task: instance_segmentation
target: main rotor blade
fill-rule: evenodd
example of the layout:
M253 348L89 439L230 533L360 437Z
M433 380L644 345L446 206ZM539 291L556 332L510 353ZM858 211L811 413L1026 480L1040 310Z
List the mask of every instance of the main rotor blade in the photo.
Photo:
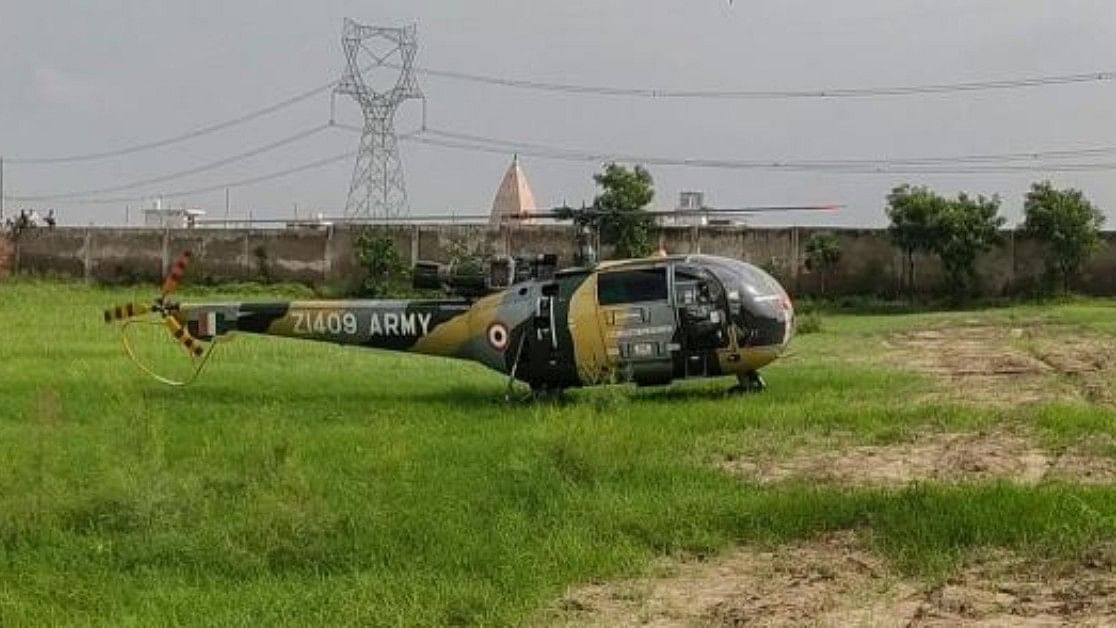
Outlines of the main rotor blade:
M405 218L386 220L357 220L340 217L325 217L305 220L279 219L259 219L251 221L256 224L274 224L312 227L327 224L358 224L377 225L408 224L422 222L488 222L493 218L491 213L473 212L412 215ZM846 206L836 204L827 205L777 206L751 206L731 208L669 209L645 210L649 214L655 216L671 216L696 214L769 213L807 211L838 211ZM606 211L591 207L577 208L561 207L552 209L537 210L504 216L500 219L519 221L537 219L560 220L568 220L570 213L602 214ZM200 225L225 224L231 221L217 219L195 221Z
M648 212L656 215L696 215L719 214L750 214L817 211L839 211L846 206L840 205L804 205L800 206L762 206L731 208L709 208L656 211Z
M677 216L700 215L735 214L754 214L791 212L838 211L846 206L835 204L825 204L823 205L794 205L750 206L730 208L723 208L707 207L692 209L664 209L646 210L647 214L654 216ZM593 207L575 208L563 207L554 209L522 213L506 216L512 220L525 220L542 218L560 220L567 220L579 214L584 215L604 215L610 211Z

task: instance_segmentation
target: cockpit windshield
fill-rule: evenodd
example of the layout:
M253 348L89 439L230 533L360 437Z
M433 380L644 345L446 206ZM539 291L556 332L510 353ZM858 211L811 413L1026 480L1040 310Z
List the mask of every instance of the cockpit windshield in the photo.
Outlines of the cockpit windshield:
M724 258L697 255L690 257L690 262L702 266L714 274L723 285L726 293L732 322L737 328L738 337L743 338L745 344L756 345L779 344L786 338L793 313L787 293L777 281L766 272L748 263Z

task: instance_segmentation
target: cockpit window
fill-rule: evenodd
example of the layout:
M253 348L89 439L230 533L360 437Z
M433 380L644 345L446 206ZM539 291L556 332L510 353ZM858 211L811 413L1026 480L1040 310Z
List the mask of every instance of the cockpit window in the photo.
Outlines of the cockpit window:
M666 269L661 267L618 271L600 273L598 277L598 299L600 305L614 305L667 300L668 292Z
M729 292L728 296L730 301L738 301L752 297L784 294L784 290L770 275L756 267L746 263L707 257L703 257L700 262L711 270L725 285ZM736 286L752 289L750 294L738 294Z
M724 280L705 270L698 268L689 268L679 265L675 270L675 280L677 285L684 286L688 285L693 287L695 300L706 303L715 304L723 307L724 291L723 286Z

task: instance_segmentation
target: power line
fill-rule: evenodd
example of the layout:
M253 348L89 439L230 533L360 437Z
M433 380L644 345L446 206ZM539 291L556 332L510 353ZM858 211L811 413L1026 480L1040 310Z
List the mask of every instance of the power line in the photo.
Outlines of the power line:
M630 88L518 79L430 68L417 68L417 72L432 77L528 90L600 96L675 99L716 99L755 100L862 98L1009 90L1061 85L1109 82L1116 80L1116 71L1110 70L1079 74L1055 75L952 83L869 87L823 88L792 90L685 89L639 87Z
M799 162L759 161L669 157L574 149L483 138L464 134L453 134L476 139L437 139L437 135L446 133L427 128L427 133L436 137L410 136L407 141L446 148L478 152L505 154L510 150L516 150L521 154L545 159L584 162L626 161L652 165L720 169L751 170L770 170L800 172L825 172L839 174L987 174L1025 172L1091 172L1116 170L1116 163L994 165L962 164L951 166L947 163L941 165L903 164L894 165L888 162Z
M885 159L840 159L805 161L737 160L697 158L683 158L566 148L526 142L506 140L458 132L429 128L401 135L400 140L449 149L500 154L514 150L524 155L545 159L582 162L628 161L651 165L740 170L779 170L797 172L822 172L838 174L1002 174L1026 172L1091 172L1116 170L1116 163L1022 164L996 164L996 160L1013 161L1109 155L1116 153L1116 146L1022 152ZM165 193L120 197L100 198L96 195L127 190L186 177L269 151L320 132L331 125L321 125L251 150L186 170L125 184L85 191L33 196L5 196L7 200L20 201L56 200L87 204L114 204L143 201L155 197L176 198L256 184L320 167L355 156L355 150L279 171L236 181ZM335 122L337 128L359 133L363 131L361 127Z
M352 158L356 155L357 151L351 151L339 154L305 163L285 169L248 178L194 188L155 194L141 195L126 197L68 199L68 203L93 205L102 204L119 204L146 201L156 197L167 199L179 198L229 189L245 187L315 169ZM419 131L400 135L400 140L405 140L417 135Z
M63 156L7 159L10 163L21 164L58 164L91 161L122 156L164 147L218 132L271 114L309 99L320 94L327 93L338 83L334 81L306 91L292 97L242 115L237 117L165 138L102 152Z
M733 99L750 100L853 98L988 91L1116 81L1116 71L1109 70L1089 73L1032 77L983 81L899 86L806 89L800 90L694 90L651 88L628 88L527 80L430 68L415 68L418 73L434 77L499 86L540 91L608 96L674 99ZM83 162L122 156L161 148L218 132L268 115L330 91L337 86L338 81L330 81L286 99L236 117L164 138L107 151L63 156L5 158L8 164L39 165ZM384 67L395 67L392 63Z
M7 196L9 200L26 202L35 201L58 201L113 193L134 189L178 179L208 171L265 153L296 142L319 133L331 126L326 124L299 132L276 141L247 151L184 170L114 186L78 191L51 194Z
M229 189L234 189L280 178L321 167L356 156L356 151L350 151L345 153L317 160L279 171L240 180L190 189L154 194L126 197L104 198L68 199L72 204L117 204L146 201L155 198L177 198Z
M800 160L785 161L779 160L734 160L733 163L743 166L764 167L783 164L812 167L845 166L924 165L968 163L1008 162L1021 161L1037 161L1041 159L1063 159L1079 157L1092 157L1116 154L1116 146L1100 146L1087 148L1028 151L1005 153L971 154L966 155L855 159ZM427 127L426 134L440 136L456 140L518 148L546 150L566 150L547 145L511 140L504 140L482 136ZM341 125L343 129L360 130L353 127Z

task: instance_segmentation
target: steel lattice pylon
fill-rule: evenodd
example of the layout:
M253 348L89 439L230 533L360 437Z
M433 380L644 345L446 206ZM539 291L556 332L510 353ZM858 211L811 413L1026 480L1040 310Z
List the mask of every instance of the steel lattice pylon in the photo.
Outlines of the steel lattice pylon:
M346 218L360 220L390 221L407 215L409 211L404 177L394 125L395 112L402 103L410 99L423 98L414 74L414 61L417 50L416 27L390 28L363 25L346 18L343 27L342 44L346 57L346 66L334 94L350 95L360 105L364 118L363 131L345 209ZM374 74L384 70L398 70L398 75L393 86L373 85Z

